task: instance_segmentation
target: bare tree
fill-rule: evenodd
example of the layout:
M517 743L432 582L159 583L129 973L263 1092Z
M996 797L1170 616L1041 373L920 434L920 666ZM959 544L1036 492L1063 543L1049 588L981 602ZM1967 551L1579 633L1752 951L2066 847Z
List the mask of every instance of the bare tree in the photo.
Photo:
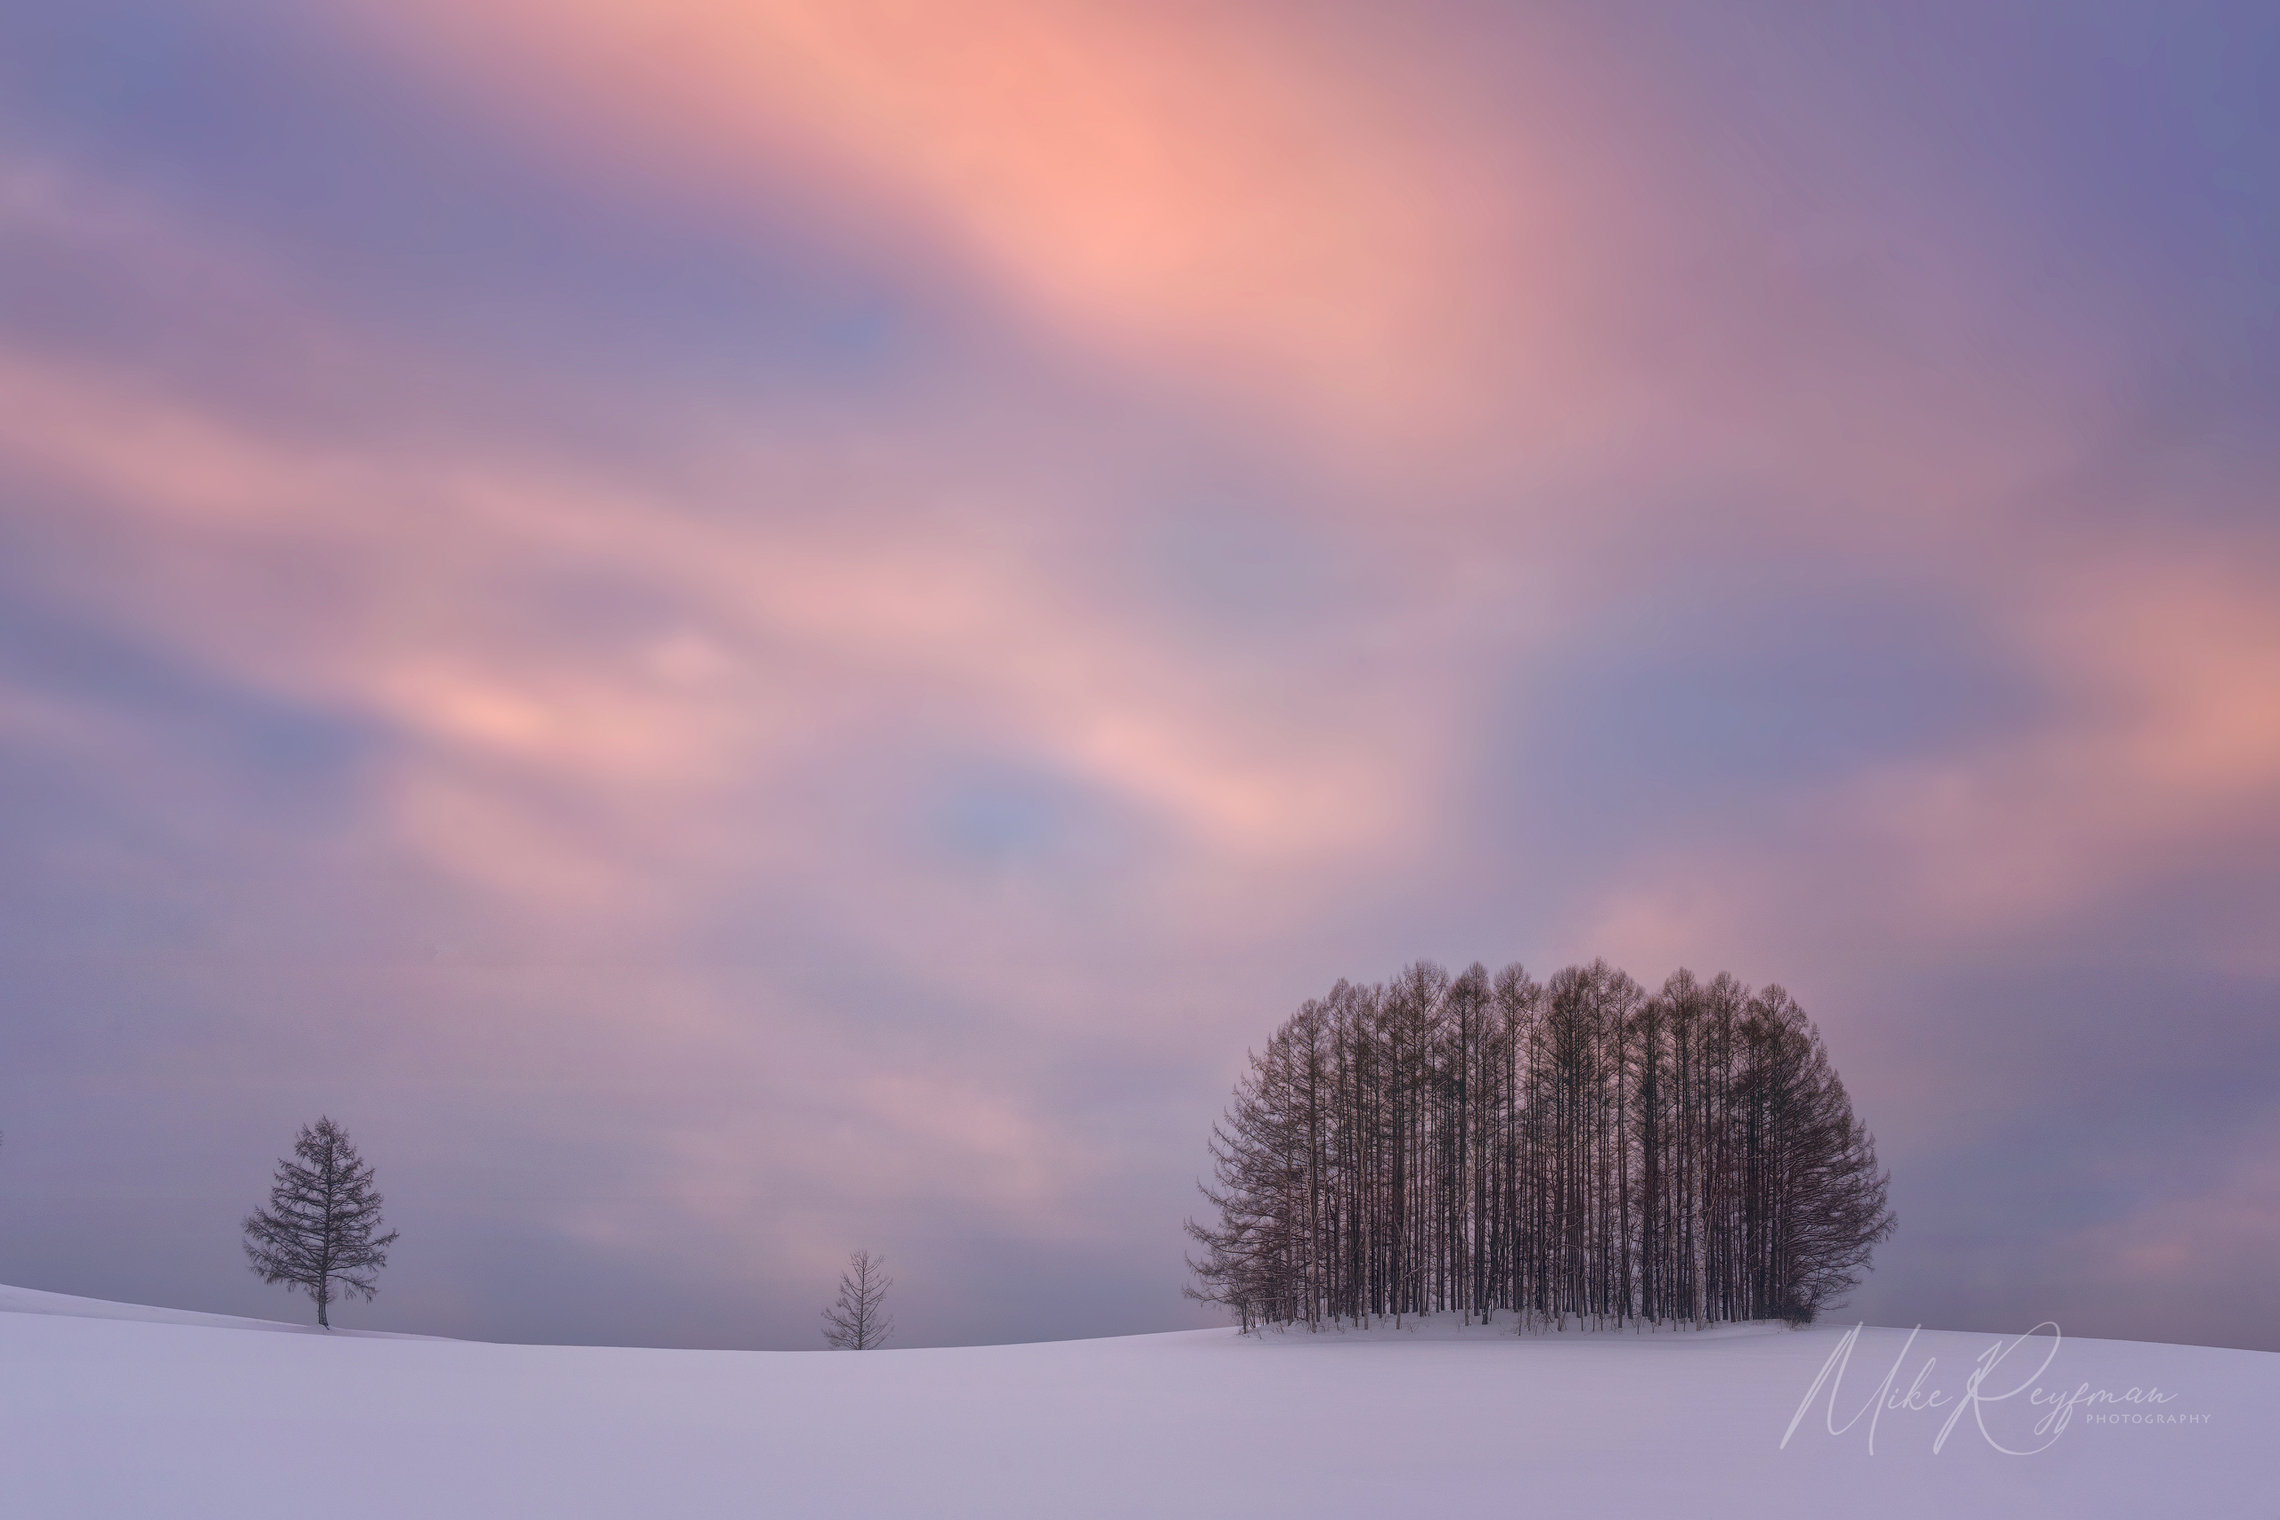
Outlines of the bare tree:
M304 1126L295 1144L296 1159L279 1160L267 1208L247 1216L243 1224L250 1267L269 1284L283 1283L305 1290L317 1306L317 1324L329 1328L328 1306L342 1295L371 1299L376 1292L375 1277L398 1233L377 1234L383 1197L373 1188L373 1169L359 1155L345 1132L328 1118L322 1116L314 1125Z
M1803 1324L1854 1286L1893 1227L1884 1172L1809 1019L1784 990L1677 972L1652 996L1621 971L1597 961L1535 983L1519 966L1450 975L1422 962L1382 987L1343 983L1300 1009L1253 1055L1209 1144L1215 1179L1201 1188L1215 1219L1191 1222L1193 1297L1229 1308L1244 1328L1447 1312L1562 1327L1782 1318Z
M894 1280L884 1273L885 1260L866 1250L851 1252L848 1269L841 1275L836 1302L823 1312L825 1340L834 1349L865 1350L878 1348L894 1330L892 1318L883 1311L883 1301Z

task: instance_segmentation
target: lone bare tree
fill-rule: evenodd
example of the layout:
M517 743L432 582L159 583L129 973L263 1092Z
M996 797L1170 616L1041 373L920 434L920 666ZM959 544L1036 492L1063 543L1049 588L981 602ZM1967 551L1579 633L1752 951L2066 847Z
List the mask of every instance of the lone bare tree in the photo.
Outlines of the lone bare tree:
M282 1283L305 1290L317 1306L317 1324L329 1328L328 1306L343 1294L370 1300L376 1292L375 1274L386 1264L387 1249L397 1238L397 1231L377 1236L382 1198L373 1186L373 1169L359 1155L345 1132L326 1116L302 1128L295 1146L296 1159L280 1159L267 1206L244 1219L245 1248L252 1270L270 1284Z
M867 1350L879 1347L894 1329L892 1319L882 1311L884 1298L893 1281L884 1271L885 1260L866 1250L857 1250L849 1257L849 1265L840 1278L836 1302L823 1312L825 1340L834 1349Z

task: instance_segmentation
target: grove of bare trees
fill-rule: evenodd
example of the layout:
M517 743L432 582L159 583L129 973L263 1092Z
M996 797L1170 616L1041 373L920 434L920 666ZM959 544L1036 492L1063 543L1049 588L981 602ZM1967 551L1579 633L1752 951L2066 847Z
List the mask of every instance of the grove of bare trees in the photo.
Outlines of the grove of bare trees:
M1454 977L1432 963L1415 963L1386 985L1337 984L1325 998L1307 1001L1255 1054L1210 1142L1216 1180L1202 1188L1218 1218L1187 1225L1199 1248L1190 1295L1230 1308L1245 1327L1453 1313L1485 1322L1502 1311L1524 1324L1614 1326L1780 1318L1802 1324L1851 1288L1894 1225L1873 1145L1805 1012L1777 985L1753 992L1725 974L1705 983L1681 970L1651 995L1624 973L1597 961L1536 983L1517 964L1493 975L1479 964Z

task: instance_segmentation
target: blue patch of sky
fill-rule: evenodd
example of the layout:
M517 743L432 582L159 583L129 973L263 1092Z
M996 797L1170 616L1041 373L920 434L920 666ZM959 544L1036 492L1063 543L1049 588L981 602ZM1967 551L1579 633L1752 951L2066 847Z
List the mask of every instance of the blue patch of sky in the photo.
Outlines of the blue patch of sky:
M953 763L937 778L924 805L925 832L935 850L951 861L978 874L1041 873L1057 876L1112 864L1122 853L1125 828L1112 803L1071 780L1031 765L998 759Z
M909 793L915 845L956 880L1051 887L1063 909L1088 916L1070 928L1089 937L1116 921L1113 907L1148 863L1152 838L1148 821L1122 799L1038 761L1005 756L979 755L939 759L928 772L916 777Z
M961 859L988 865L1016 862L1051 854L1068 834L1067 802L1058 789L1029 777L999 776L971 780L954 786L936 805L932 814L935 837Z

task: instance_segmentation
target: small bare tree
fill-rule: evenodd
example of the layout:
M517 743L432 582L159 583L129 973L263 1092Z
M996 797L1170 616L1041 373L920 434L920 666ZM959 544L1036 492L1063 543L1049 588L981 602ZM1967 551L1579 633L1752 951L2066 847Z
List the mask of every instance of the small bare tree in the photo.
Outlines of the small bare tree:
M313 1125L303 1127L294 1148L298 1160L279 1160L268 1207L244 1219L245 1248L252 1270L270 1284L283 1283L305 1290L317 1306L319 1325L329 1328L328 1305L343 1294L371 1299L376 1291L375 1277L398 1234L377 1235L382 1197L373 1187L373 1168L361 1159L344 1130L323 1116Z
M851 1253L847 1270L841 1275L836 1302L823 1312L825 1341L835 1349L865 1350L878 1348L893 1331L892 1318L883 1312L883 1300L893 1281L884 1271L885 1260L864 1249Z

